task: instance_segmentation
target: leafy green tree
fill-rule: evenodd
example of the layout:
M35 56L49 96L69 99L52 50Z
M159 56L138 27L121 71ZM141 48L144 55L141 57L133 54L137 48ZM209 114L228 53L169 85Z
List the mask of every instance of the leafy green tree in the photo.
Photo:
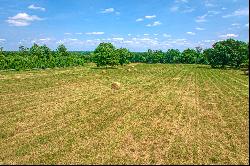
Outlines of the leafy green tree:
M148 49L148 51L146 55L147 63L163 63L164 57L164 53L160 50L154 50Z
M115 51L115 47L110 43L100 43L97 48L96 48L94 52L94 56L93 59L97 66L97 67L104 66L114 66L119 64L119 57L117 53Z
M56 52L61 56L67 56L70 54L67 52L67 48L62 44L58 46Z
M245 42L232 39L228 39L226 40L220 41L213 44L213 49L208 51L206 51L206 56L210 65L213 67L224 67L227 65L232 66L238 68L245 62L247 61L248 57L248 46Z
M168 49L168 50L165 55L165 63L179 63L180 58L181 56L181 52L177 49Z
M120 48L115 50L116 54L118 54L119 58L119 64L122 65L130 63L129 62L130 57L131 59L131 54L128 49L124 48Z
M196 51L196 50L188 48L189 49L186 49L182 52L181 57L181 62L184 63L192 64L195 63L196 59L196 58L198 54Z

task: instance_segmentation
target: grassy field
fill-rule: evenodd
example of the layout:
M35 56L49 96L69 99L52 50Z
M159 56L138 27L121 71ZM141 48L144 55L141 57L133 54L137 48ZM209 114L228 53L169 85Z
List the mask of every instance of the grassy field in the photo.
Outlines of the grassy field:
M228 70L212 69L208 66L199 65L133 64L115 69L97 69L91 63L83 67L60 69L53 69L34 71L0 71L0 164L131 164L249 164L249 111L248 95L249 89L248 77L239 70ZM114 82L120 82L122 86L120 90L112 90L110 84Z

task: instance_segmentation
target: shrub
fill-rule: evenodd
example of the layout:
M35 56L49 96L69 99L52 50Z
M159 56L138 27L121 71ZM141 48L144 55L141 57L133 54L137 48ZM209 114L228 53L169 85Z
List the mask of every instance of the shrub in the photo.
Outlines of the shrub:
M115 47L110 43L100 43L97 48L96 48L94 52L94 56L93 59L97 66L97 67L102 66L114 66L119 64L119 57L117 53L115 51Z

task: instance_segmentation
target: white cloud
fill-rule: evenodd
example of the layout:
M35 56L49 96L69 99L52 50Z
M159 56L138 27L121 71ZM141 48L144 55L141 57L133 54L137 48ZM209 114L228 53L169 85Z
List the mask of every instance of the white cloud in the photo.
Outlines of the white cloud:
M80 35L84 34L80 32L74 34Z
M67 32L65 33L63 34L65 35L71 35L71 33Z
M88 32L84 34L91 35L103 35L105 33L103 32Z
M216 15L222 13L219 11L209 11L206 13L210 16Z
M203 31L201 30L205 30L205 28L196 27L195 29L198 30Z
M205 2L205 6L208 7L215 7L216 5L212 3L210 2L212 1L206 0Z
M195 35L197 33L191 32L186 32L186 34L191 35Z
M170 38L172 36L168 34L166 34L164 32L163 37Z
M246 26L245 27L249 28L249 23L248 23L244 25Z
M0 42L1 44L6 42L6 39L0 39Z
M115 11L114 8L109 8L105 9L102 11L100 12L103 13L111 13Z
M237 23L234 23L230 25L234 26L239 26L241 24Z
M182 13L189 13L194 11L195 9L194 8L186 7L186 9L182 10Z
M50 41L52 39L50 38L42 38L38 40L42 41Z
M30 9L37 10L45 11L46 9L42 7L36 6L33 4L27 7Z
M18 13L18 14L12 17L8 17L8 20L5 21L8 22L10 25L15 26L27 26L31 24L31 22L36 21L43 20L43 19L35 15L29 15L26 13Z
M175 0L175 3L188 3L188 0Z
M179 7L178 6L174 6L170 8L171 13L172 12L175 12L179 10Z
M150 34L144 34L144 36L148 36Z
M198 16L195 21L198 22L206 22L206 20L207 22L206 17L209 15L205 14L201 16Z
M142 18L138 18L137 20L136 18L136 22L139 22L144 20Z
M249 9L247 8L243 9L239 9L235 11L231 14L225 15L221 17L226 18L238 16L249 16Z
M124 38L111 38L116 41L120 41L124 40Z
M159 34L154 34L156 36Z
M228 8L223 7L220 9L225 10Z
M151 24L147 24L146 26L150 27L154 26L158 26L162 24L160 21L156 21Z
M203 40L203 42L207 43L214 42L216 41L214 40Z
M239 36L240 35L234 34L228 34L224 35L221 35L218 37L223 38L235 38Z
M156 18L156 15L148 15L150 16L145 16L146 19L151 19Z
M131 34L128 34L128 36L131 36Z

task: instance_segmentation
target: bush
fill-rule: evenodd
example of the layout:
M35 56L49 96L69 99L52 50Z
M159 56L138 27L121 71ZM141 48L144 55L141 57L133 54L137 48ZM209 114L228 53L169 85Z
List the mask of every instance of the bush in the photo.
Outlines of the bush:
M120 49L116 49L116 51L115 51L119 58L119 64L122 65L130 63L129 62L130 57L131 59L131 54L128 49L124 48L118 48Z
M93 59L97 66L97 67L104 66L114 66L119 64L119 57L117 53L115 51L115 47L110 43L100 43L97 48L96 48L94 52L94 56Z
M238 68L247 61L248 57L248 44L242 41L238 41L233 39L228 39L226 40L217 42L214 44L212 49L206 50L206 56L209 64L213 67L224 67L227 65Z

